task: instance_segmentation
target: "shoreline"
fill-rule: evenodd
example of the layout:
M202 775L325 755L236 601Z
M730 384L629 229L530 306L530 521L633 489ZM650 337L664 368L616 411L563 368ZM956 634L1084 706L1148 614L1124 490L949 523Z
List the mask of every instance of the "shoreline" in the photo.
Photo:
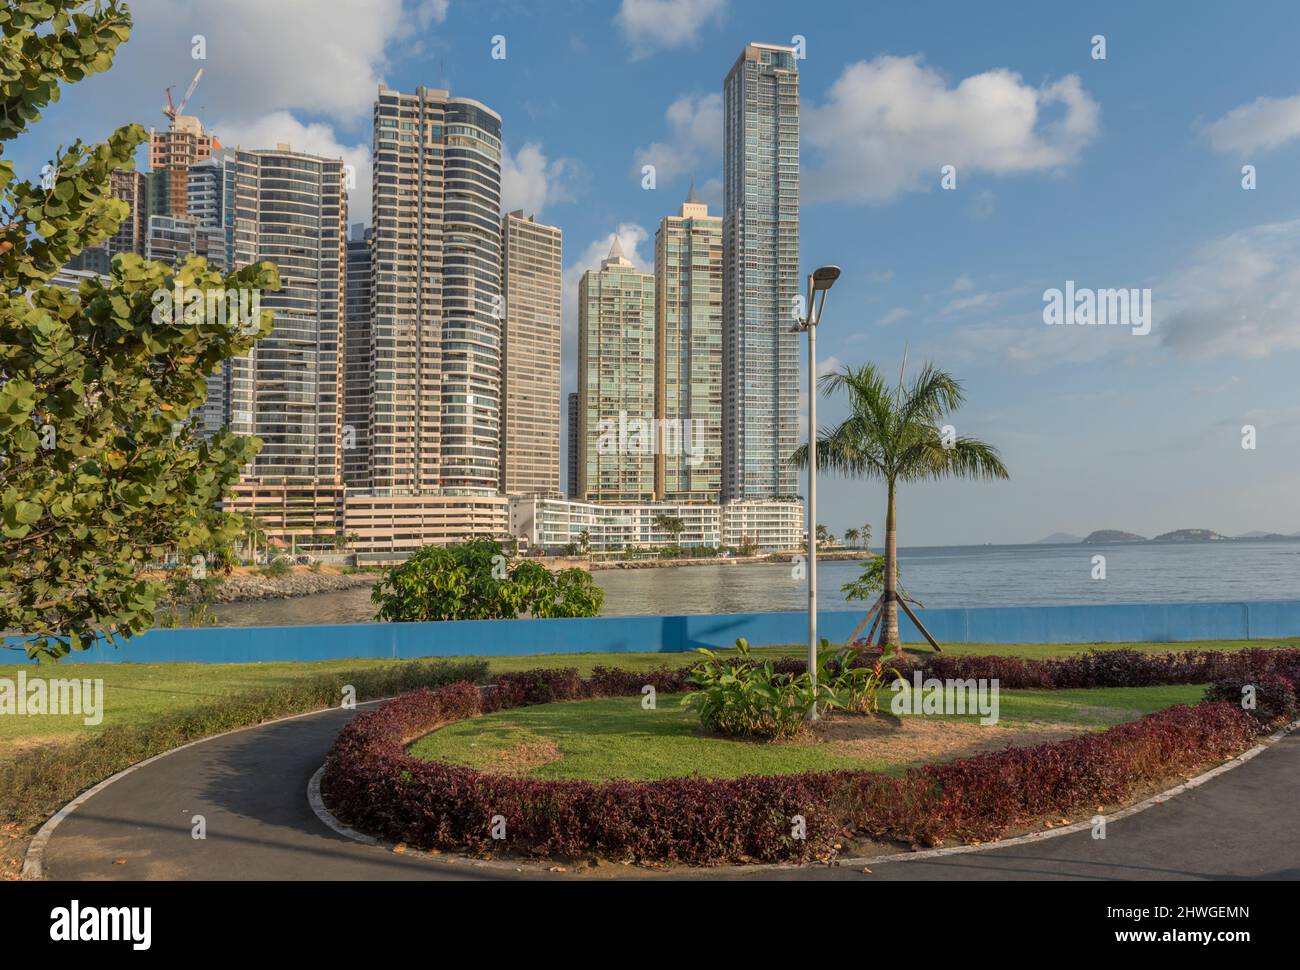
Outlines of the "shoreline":
M381 576L377 573L352 573L298 571L280 577L266 577L253 572L235 573L225 579L217 591L215 605L298 598L325 593L337 592L364 586L372 586Z
M268 577L243 567L225 579L218 590L214 605L221 605L291 599L372 586L381 578L382 572L341 573L332 571L327 567L319 572L296 566L292 573L279 577ZM583 558L551 557L528 560L539 562L549 569L581 568L591 572L604 571L715 566L736 567L755 565L788 563L803 553L783 552L751 557L676 559L669 560L591 561ZM836 550L819 553L818 562L837 561L863 561L878 555L864 550Z
M590 571L621 569L665 568L700 566L742 566L746 565L791 563L796 557L803 557L805 552L781 552L749 557L691 558L659 560L637 560L625 561L617 560L595 561L588 564ZM837 561L864 561L877 555L864 550L835 550L818 553L818 562Z

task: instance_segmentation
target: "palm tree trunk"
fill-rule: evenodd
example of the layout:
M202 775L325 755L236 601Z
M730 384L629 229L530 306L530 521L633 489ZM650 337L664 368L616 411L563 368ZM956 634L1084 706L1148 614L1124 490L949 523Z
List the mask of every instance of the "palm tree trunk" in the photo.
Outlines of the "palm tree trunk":
M884 602L884 622L882 628L882 644L897 647L899 643L898 609L896 589L897 585L897 547L895 493L895 482L889 481L887 492L887 504L885 545Z

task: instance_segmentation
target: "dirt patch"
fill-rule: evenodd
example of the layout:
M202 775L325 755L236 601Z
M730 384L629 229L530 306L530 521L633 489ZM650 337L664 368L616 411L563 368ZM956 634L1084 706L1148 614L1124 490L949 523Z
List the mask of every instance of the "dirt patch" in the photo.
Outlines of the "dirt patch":
M824 743L837 754L868 763L883 761L929 762L953 759L1018 746L1032 745L1073 736L1079 733L1078 727L1034 722L982 725L977 722L917 717L897 718L885 715L854 715L837 712L822 719L809 732L789 743L801 744Z
M487 772L515 777L523 777L540 766L562 759L561 749L551 739L539 738L496 752L483 770Z

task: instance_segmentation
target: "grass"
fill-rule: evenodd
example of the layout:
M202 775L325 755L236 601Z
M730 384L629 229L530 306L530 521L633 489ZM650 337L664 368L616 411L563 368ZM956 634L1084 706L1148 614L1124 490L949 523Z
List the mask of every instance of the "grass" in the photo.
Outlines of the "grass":
M221 702L245 692L288 686L302 678L345 671L389 668L420 661L377 659L351 659L300 663L200 664L174 663L152 664L79 664L66 661L54 667L0 665L0 678L15 678L20 669L50 677L103 679L104 685L104 722L96 728L86 728L81 718L60 716L0 717L0 758L20 747L45 741L83 736L112 726L144 724L167 712ZM687 666L693 662L693 654L644 652L636 653L586 653L496 657L446 658L451 661L486 660L492 674L542 667L574 667L585 677L598 665L634 670ZM1036 644L1028 645L966 644L945 646L944 653L1020 656L1030 658L1057 657L1094 650L1127 648L1148 651L1223 650L1292 645L1294 640L1242 640L1181 643ZM759 658L803 655L803 646L756 647L751 652ZM930 652L914 648L909 651L919 654Z
M697 715L680 704L680 695L661 696L655 709L644 710L638 697L549 704L510 710L450 725L418 740L410 749L418 757L448 760L481 769L501 770L505 767L531 778L605 780L616 778L647 780L695 774L716 778L854 768L893 771L932 757L917 757L916 741L894 747L887 738L865 750L834 744L770 744L700 734ZM1000 692L1000 728L1063 726L1081 731L1096 730L1180 703L1197 703L1205 690L1201 685L1056 691L1022 690ZM978 724L977 717L954 716L943 720ZM891 695L882 695L882 711ZM972 737L971 730L964 730L963 739Z

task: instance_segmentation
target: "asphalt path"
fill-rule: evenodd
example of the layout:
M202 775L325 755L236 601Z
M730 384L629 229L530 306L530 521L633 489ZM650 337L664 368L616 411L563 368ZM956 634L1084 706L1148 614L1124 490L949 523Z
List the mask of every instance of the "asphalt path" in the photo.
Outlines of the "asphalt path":
M330 710L247 729L200 742L145 764L90 796L62 819L42 850L43 876L60 880L377 880L583 878L575 873L498 863L486 866L446 855L435 857L358 843L330 829L317 817L307 798L308 785L352 711ZM1252 759L1150 809L1109 823L1103 840L1086 831L1029 843L945 856L873 863L869 873L854 865L748 869L677 870L672 875L708 879L1005 880L1129 880L1300 879L1300 733L1292 733ZM196 816L202 816L205 838L195 838ZM625 875L643 875L630 866Z

